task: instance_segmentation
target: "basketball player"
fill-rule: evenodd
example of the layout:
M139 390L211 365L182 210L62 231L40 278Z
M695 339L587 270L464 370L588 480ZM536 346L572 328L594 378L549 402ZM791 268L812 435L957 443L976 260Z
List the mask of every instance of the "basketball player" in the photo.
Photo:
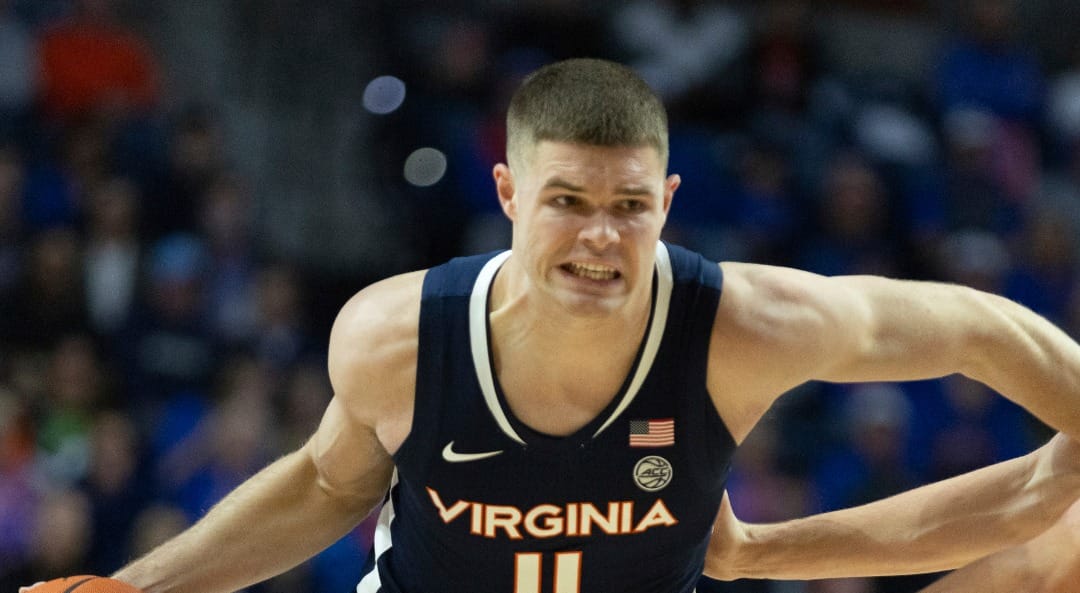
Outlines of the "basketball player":
M573 60L542 68L514 96L508 115L508 162L494 167L496 195L513 226L512 252L456 259L440 267L390 278L364 289L343 306L330 336L329 372L336 392L315 435L301 449L272 464L228 496L194 527L114 575L150 593L222 593L236 590L294 566L344 535L383 500L372 563L356 590L360 593L689 593L701 573L732 453L778 396L807 380L868 381L921 379L959 372L985 383L1075 438L1080 435L1080 347L1048 322L1010 301L963 287L865 277L827 278L795 270L740 263L715 264L659 238L681 178L667 174L667 119L659 100L632 71L607 61ZM957 515L982 514L1001 529L987 534L996 550L1017 541L1008 534L1012 517L994 516L1022 487L954 504ZM852 540L827 530L813 545L826 559ZM888 537L918 536L920 516L892 523ZM959 550L969 543L963 532L936 537L935 545ZM956 565L972 560L959 552L950 558Z

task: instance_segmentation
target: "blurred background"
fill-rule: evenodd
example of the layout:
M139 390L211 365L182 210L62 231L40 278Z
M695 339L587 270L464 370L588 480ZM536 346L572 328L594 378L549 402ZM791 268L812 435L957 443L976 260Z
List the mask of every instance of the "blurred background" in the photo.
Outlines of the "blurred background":
M0 0L0 591L65 574L107 573L193 522L233 486L310 435L330 397L323 350L333 316L350 295L381 277L508 245L509 225L499 213L489 173L504 151L503 114L509 95L524 74L552 60L583 55L615 59L635 67L665 100L671 115L671 170L683 177L665 236L715 258L791 265L827 274L866 273L963 283L1012 297L1080 336L1080 40L1080 6L1069 0L738 2L671 0L596 2L568 0L325 1ZM864 502L1026 452L1048 439L1047 429L1011 403L969 380L951 377L939 381L848 386L808 384L785 396L739 452L729 486L737 514L747 521L772 521ZM372 530L366 523L323 554L253 591L347 593L356 585ZM785 593L912 592L930 578L703 584L698 591Z

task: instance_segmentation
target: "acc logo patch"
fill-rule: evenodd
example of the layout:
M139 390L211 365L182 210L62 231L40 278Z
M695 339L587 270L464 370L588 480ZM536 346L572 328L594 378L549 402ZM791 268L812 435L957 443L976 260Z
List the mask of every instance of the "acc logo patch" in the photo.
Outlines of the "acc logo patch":
M673 474L673 468L667 460L659 456L651 455L641 459L634 465L633 476L636 484L640 489L650 492L654 492L665 488L671 481Z

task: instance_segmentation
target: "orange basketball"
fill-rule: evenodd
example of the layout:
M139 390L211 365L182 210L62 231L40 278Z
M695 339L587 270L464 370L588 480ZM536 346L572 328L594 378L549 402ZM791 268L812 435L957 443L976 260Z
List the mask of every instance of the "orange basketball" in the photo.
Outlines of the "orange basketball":
M28 590L28 593L142 593L140 589L121 581L110 578L91 575L79 575L50 580L37 585Z

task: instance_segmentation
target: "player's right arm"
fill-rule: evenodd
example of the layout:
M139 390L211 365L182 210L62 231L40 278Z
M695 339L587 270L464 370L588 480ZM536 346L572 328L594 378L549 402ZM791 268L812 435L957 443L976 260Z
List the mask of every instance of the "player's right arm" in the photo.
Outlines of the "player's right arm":
M393 469L392 453L408 433L414 381L421 272L393 278L363 290L343 307L331 332L328 367L335 393L315 434L298 450L274 462L229 494L193 527L112 575L149 593L229 593L288 570L341 538L377 506L387 489Z

